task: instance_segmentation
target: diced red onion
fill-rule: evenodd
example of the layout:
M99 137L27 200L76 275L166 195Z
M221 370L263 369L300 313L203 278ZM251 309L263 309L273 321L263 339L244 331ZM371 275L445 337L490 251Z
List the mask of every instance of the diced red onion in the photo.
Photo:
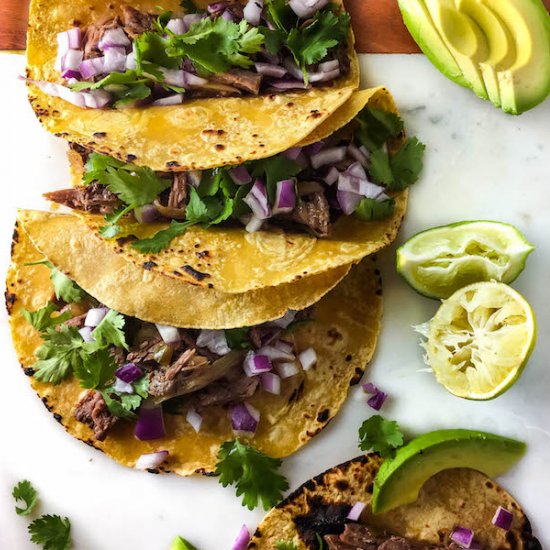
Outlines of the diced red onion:
M317 153L318 154L311 155L310 160L313 168L317 169L323 166L331 164L335 164L342 161L346 158L347 148L343 146L339 147L335 147L324 149Z
M144 441L159 439L165 436L165 428L162 408L161 406L153 407L142 405L139 412L139 417L135 427L135 435L139 440Z
M323 179L328 185L332 185L338 180L340 173L336 167L332 166L324 177Z
M249 0L244 8L243 13L244 18L250 25L255 26L259 26L263 8L263 0Z
M348 145L348 150L349 154L365 168L368 166L368 158L358 147L353 144Z
M101 307L99 308L93 308L88 311L84 322L84 326L91 327L97 327L106 315L108 313L109 309L105 307Z
M286 57L283 61L283 65L287 70L290 75L297 80L303 82L304 75L302 70L298 66L292 58Z
M239 403L230 407L230 415L233 432L237 435L253 436L256 432L260 418L260 412L247 402Z
M288 79L289 80L279 80L269 80L268 85L279 90L305 89L309 89L311 86L307 85L302 81L298 80L294 80Z
M254 184L249 193L245 196L243 200L251 209L255 217L263 220L268 218L272 215L268 203L267 193L264 182L258 178Z
M192 426L195 432L199 433L201 428L203 419L201 415L198 413L194 407L190 407L187 412L186 419L188 423Z
M272 370L272 365L268 357L264 355L259 354L259 352L249 351L247 354L243 363L243 369L245 373L248 377L253 377Z
M185 75L183 70L179 69L174 70L161 67L160 70L163 75L163 79L166 84L183 88L186 84L186 80Z
M188 14L183 17L183 20L186 27L188 29L193 25L201 21L204 17L205 16L198 13L194 13L192 14Z
M287 74L287 70L283 67L269 63L257 62L256 61L255 66L256 70L259 74L271 77L277 78L281 78Z
M134 50L127 55L126 60L126 69L129 70L134 70L137 68L137 64L136 53Z
M104 55L104 73L123 72L126 70L126 66L127 56L124 48L120 47L112 47L105 50Z
M114 47L120 47L124 48L131 45L131 43L123 28L122 27L118 27L113 29L109 29L105 31L98 44L98 49L102 51L108 50Z
M298 17L305 19L309 18L317 11L324 8L328 4L329 0L289 0L288 4Z
M159 216L159 213L156 207L152 204L148 204L141 206L134 209L134 215L136 219L139 223L145 224L154 222Z
M370 154L366 146L363 145L359 147L359 150L368 158Z
M269 393L276 395L280 395L281 391L281 379L278 375L271 372L267 372L260 375L260 381L263 389Z
M185 33L187 29L183 19L181 18L170 19L165 28L174 34L180 35Z
M168 345L175 344L181 341L181 337L178 328L159 324L155 324L156 327L160 335L164 342Z
M318 65L318 70L321 72L329 72L339 68L340 63L338 59L334 59L329 61L323 62Z
M69 49L62 58L61 63L61 73L63 77L68 78L77 78L81 76L79 71L80 65L83 60L83 52L80 50Z
M133 385L122 380L117 377L113 386L113 389L119 393L132 394L134 393L134 390Z
M285 315L279 318L274 320L267 323L267 325L285 329L295 320L296 314L297 312L293 310L288 310Z
M183 94L174 94L169 96L155 100L152 104L154 106L165 106L178 105L183 103L184 98Z
M384 194L384 188L371 182L370 181L353 176L347 175L344 173L339 176L338 183L338 190L357 194L367 198L378 199Z
M281 153L281 155L282 155L291 160L296 160L302 151L302 147L292 147Z
M347 519L355 522L359 521L361 515L366 506L367 505L363 502L358 502L353 505L346 518Z
M309 155L314 155L320 152L325 146L325 142L323 141L319 141L309 145L304 148L304 152Z
M125 382L130 383L135 381L140 378L143 374L142 370L137 366L133 363L128 363L118 368L115 372L115 377Z
M88 108L97 109L105 107L111 100L111 96L106 92L102 90L93 90L87 93L83 93L84 97L85 107Z
M367 175L363 167L360 162L355 162L351 164L350 164L346 170L344 174L362 179L367 179Z
M309 82L315 83L316 82L326 82L334 79L340 76L340 69L338 68L331 71L326 72L322 72L308 73Z
M274 361L281 361L279 360L287 361L291 361L295 360L295 355L290 351L284 350L277 347L268 345L260 348L257 352L258 354L266 356L269 360Z
M135 468L141 470L153 470L157 468L168 458L169 454L168 450L164 450L153 453L150 453L141 455L138 459L135 465Z
M215 2L208 4L207 9L208 13L213 14L220 12L227 7L228 3L227 1L218 1L220 2Z
M274 347L288 354L293 354L293 347L291 343L282 340L278 340L274 343Z
M286 362L282 363L279 363L274 366L279 376L284 379L291 377L299 373L299 369L294 362Z
M196 342L197 346L201 347L205 347L211 351L211 352L221 356L226 354L231 351L230 347L228 346L224 330L220 330L202 329L200 332Z
M249 220L246 224L245 228L248 233L253 233L258 231L262 228L264 221L265 220L255 217L257 216L252 215Z
M337 199L338 203L344 214L351 215L356 209L358 205L361 201L363 197L357 193L337 190Z
M205 85L209 82L207 80L187 71L183 71L184 81L184 87L200 87Z
M472 530L462 527L456 527L450 535L450 539L465 548L470 549L473 541L474 536L474 532Z
M246 185L252 181L252 177L245 165L241 165L236 167L228 171L229 175L233 182L237 185Z
M277 54L273 54L269 52L264 48L263 48L260 53L261 56L265 59L271 64L274 65L278 65L280 61L280 56Z
M366 403L375 410L379 411L383 405L386 400L388 396L385 392L381 391L377 386L372 383L366 383L362 385L362 387L364 392L372 395L371 396Z
M298 355L298 358L302 367L304 371L311 369L317 362L317 355L314 348L310 347L303 351Z
M501 506L499 506L495 513L495 514L491 522L496 526L505 530L506 531L510 530L514 517L512 512L509 511Z
M222 19L232 22L236 22L238 20L237 19L234 14L230 9L225 9L221 15Z
M84 326L83 328L79 329L79 333L84 341L85 342L90 342L95 341L95 339L92 334L92 328L90 327Z
M275 199L273 209L273 214L285 213L292 212L296 206L296 194L294 188L294 180L283 180L278 182L277 181Z
M79 66L79 71L83 79L87 80L99 74L104 74L104 57L98 57L96 58L87 59L81 62Z
M202 178L202 172L198 170L191 170L187 172L186 171L187 178L189 182L192 186L196 188L200 185Z
M82 36L81 29L78 27L73 27L67 31L57 34L58 49L64 53L70 49L80 49Z
M250 539L250 534L246 525L243 525L241 528L237 537L230 550L245 550L248 546Z

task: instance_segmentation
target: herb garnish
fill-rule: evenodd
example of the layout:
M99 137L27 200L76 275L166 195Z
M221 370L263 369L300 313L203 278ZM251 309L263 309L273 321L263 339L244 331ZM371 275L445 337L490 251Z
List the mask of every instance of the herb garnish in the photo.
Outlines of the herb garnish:
M42 545L43 550L68 550L71 545L71 535L70 537L71 525L69 519L65 517L63 518L57 515L44 515L33 521L27 528L31 536L31 541L36 543Z
M24 516L29 515L36 507L38 500L38 494L29 480L22 480L14 486L12 493L13 498L17 501L23 502L26 506L23 508L16 506L16 514Z
M49 260L42 260L25 264L26 266L45 265L50 269L50 278L53 285L54 291L56 298L68 303L80 302L85 297L86 293L73 281L56 267Z
M379 453L383 458L393 457L397 448L401 447L404 443L404 437L396 421L388 421L379 415L375 415L364 421L359 430L359 446L361 450L366 451L372 450Z

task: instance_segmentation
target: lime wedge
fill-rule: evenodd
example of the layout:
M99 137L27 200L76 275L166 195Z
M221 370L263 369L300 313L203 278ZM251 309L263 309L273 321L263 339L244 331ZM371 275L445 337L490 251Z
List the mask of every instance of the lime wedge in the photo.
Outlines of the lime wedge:
M430 298L447 298L458 289L475 282L493 280L506 283L512 282L522 271L528 255L535 249L514 226L500 222L488 221L467 221L434 228L417 234L400 247L397 252L397 270L416 291Z
M531 307L519 293L503 283L491 282L481 282L462 288L444 301L429 324L425 345L427 362L433 370L437 380L452 394L472 400L488 400L496 397L510 388L520 375L536 343L536 320Z
M385 460L375 478L372 505L373 513L378 514L416 501L422 486L432 476L444 470L454 468L468 468L480 471L493 478L504 473L524 455L526 448L524 443L488 433L468 430L455 429L453 430L440 430L421 435L399 449L393 459Z

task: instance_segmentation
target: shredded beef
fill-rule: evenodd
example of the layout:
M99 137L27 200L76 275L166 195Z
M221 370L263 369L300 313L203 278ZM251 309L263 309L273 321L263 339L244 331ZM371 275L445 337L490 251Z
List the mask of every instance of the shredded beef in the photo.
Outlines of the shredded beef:
M119 17L109 19L103 19L87 27L83 37L82 45L84 52L84 59L88 59L98 57L104 54L98 49L98 44L102 37L105 31L119 27L121 23Z
M259 377L248 377L241 373L237 378L231 379L222 379L207 386L195 396L193 396L192 403L197 409L213 406L223 406L242 401L251 397L257 391L259 384Z
M186 205L188 192L186 174L183 172L178 172L173 174L173 181L168 200L167 206L171 208L178 209L183 209Z
M106 437L108 432L118 419L110 413L101 393L90 389L86 394L77 404L74 412L74 416L77 420L86 424L92 429L97 440L102 442Z
M122 8L122 16L124 29L129 36L133 39L143 33L154 29L154 22L157 17L153 14L142 12L128 5L124 5Z
M212 77L212 81L228 85L249 93L255 95L259 95L262 79L262 75L249 71L241 69L232 69L225 73L217 74Z
M207 348L197 346L196 342L198 338L193 334L191 330L184 330L180 329L180 335L183 342L187 348L191 349L195 349L198 355L205 357L212 363L218 359L221 356L212 352Z
M304 198L296 207L292 214L292 220L308 227L313 234L318 237L325 237L329 235L330 229L330 207L324 193L316 192L309 198Z
M84 323L87 316L87 313L83 313L85 314L78 315L72 318L67 320L64 324L70 327L82 328L84 327Z
M103 185L95 182L86 186L78 186L73 188L55 191L44 194L46 199L68 207L72 209L93 213L106 214L112 213L120 204L118 197Z
M146 366L148 363L155 363L155 356L159 350L159 344L161 344L162 340L160 336L153 336L141 342L136 350L131 351L126 358L126 362L130 363L134 363L139 366Z
M262 326L255 326L250 329L249 333L249 337L253 345L257 348L270 344L276 340L280 336L282 329L276 327Z

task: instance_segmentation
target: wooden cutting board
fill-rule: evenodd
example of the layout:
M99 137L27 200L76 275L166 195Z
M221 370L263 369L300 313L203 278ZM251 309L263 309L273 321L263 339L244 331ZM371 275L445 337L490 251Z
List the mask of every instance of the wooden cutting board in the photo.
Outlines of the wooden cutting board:
M345 0L348 9L351 13L357 41L357 52L362 53L414 53L420 51L410 36L402 21L396 0ZM25 37L28 13L28 0L0 0L0 50L23 50L25 46ZM550 11L550 0L544 0L546 5Z

